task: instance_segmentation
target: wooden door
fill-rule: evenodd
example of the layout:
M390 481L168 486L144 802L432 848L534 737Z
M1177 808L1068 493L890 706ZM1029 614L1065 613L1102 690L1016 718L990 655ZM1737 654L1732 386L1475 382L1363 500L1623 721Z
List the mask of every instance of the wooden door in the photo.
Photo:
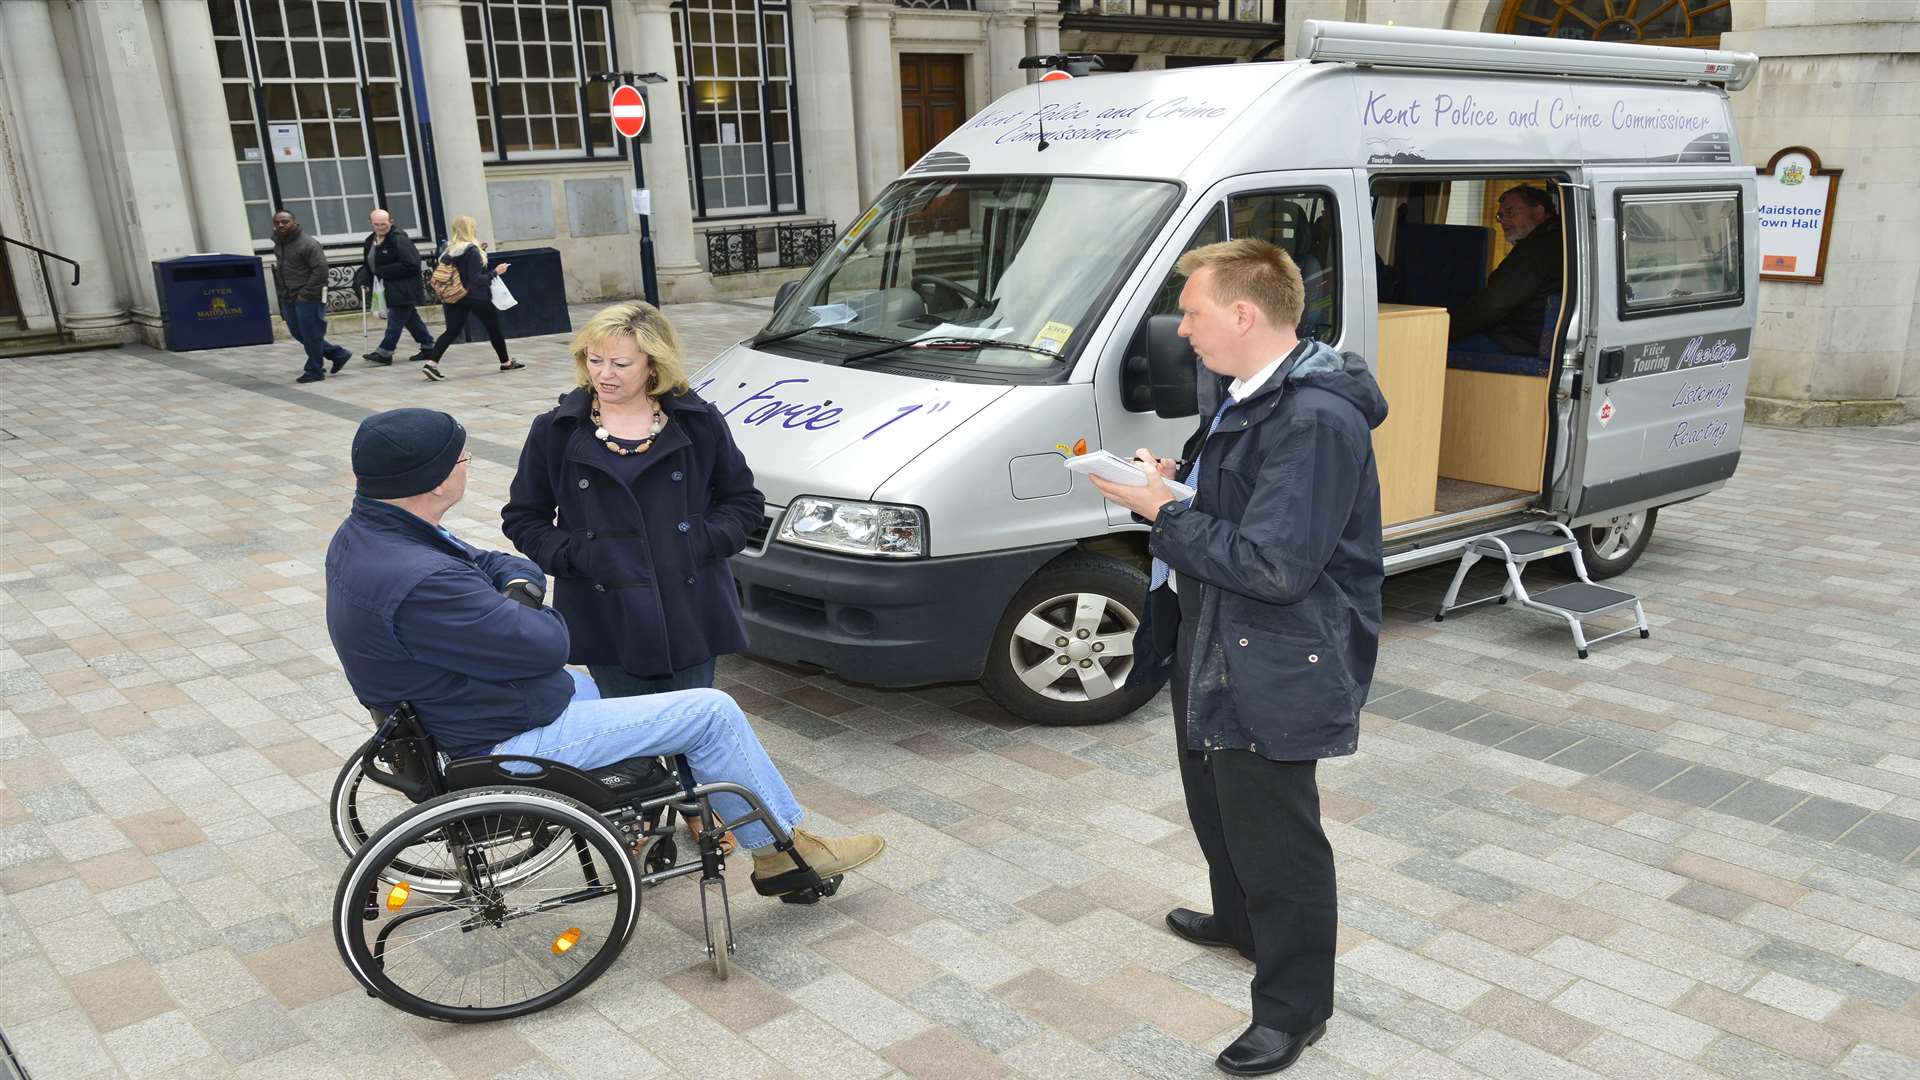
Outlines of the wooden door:
M966 117L963 56L953 54L902 54L900 59L903 147L902 169L909 167L960 125ZM919 230L951 231L965 228L969 216L964 198L951 196L942 200L910 227Z

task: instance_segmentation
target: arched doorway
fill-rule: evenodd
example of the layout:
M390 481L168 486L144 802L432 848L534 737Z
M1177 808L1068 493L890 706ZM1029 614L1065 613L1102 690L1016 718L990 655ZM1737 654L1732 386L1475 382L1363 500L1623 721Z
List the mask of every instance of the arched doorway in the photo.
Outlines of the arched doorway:
M1731 12L1733 0L1506 0L1496 25L1497 32L1519 35L1705 48L1717 48L1721 34L1732 31Z

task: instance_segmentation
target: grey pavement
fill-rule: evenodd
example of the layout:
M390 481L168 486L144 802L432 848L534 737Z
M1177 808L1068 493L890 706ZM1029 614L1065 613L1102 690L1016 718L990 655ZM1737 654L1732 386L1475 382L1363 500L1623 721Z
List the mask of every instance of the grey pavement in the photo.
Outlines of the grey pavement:
M733 656L719 670L823 832L882 831L892 846L832 900L808 910L755 898L735 865L736 973L722 984L703 963L696 889L678 881L647 894L635 941L605 978L564 1006L516 1022L460 1028L414 1020L364 995L336 957L326 916L342 866L323 813L334 773L368 728L335 664L324 627L321 555L351 493L345 450L357 419L380 408L429 403L463 417L479 460L452 529L502 548L497 516L528 421L570 383L563 336L514 342L528 370L499 374L485 345L457 347L435 385L401 362L298 388L295 345L173 355L144 348L0 362L0 1028L36 1080L100 1077L893 1077L1167 1078L1215 1076L1210 1058L1246 1024L1247 963L1170 937L1159 920L1171 904L1205 904L1205 868L1185 825L1165 695L1125 721L1087 730L1024 727L965 685L886 692ZM1319 771L1343 898L1337 1015L1290 1075L1305 1078L1910 1078L1920 1074L1920 424L1873 431L1749 430L1739 473L1724 492L1664 512L1653 545L1624 583L1644 595L1654 637L1605 642L1583 663L1552 621L1498 607L1431 622L1447 567L1392 579L1379 678L1357 753ZM758 327L766 301L685 305L671 311L697 358Z

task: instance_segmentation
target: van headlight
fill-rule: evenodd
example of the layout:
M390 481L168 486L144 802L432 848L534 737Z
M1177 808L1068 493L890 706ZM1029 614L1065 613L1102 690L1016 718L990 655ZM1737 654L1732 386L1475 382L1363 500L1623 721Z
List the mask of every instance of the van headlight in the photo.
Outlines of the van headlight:
M802 496L793 500L784 515L776 538L780 541L856 555L892 558L922 557L926 551L926 526L924 513L914 507Z

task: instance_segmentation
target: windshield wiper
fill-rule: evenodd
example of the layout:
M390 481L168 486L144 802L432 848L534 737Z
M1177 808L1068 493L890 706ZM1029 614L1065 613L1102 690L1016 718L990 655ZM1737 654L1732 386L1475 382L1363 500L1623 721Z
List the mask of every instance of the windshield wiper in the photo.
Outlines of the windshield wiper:
M940 349L965 349L996 348L1036 353L1058 359L1063 358L1063 354L1051 349L1018 343L959 337L938 337L897 341L891 344L848 356L839 361L839 366L846 367L902 350L927 348Z
M862 331L845 329L838 326L811 325L765 335L748 340L747 344L751 347L755 348L793 338L808 332L817 332L833 336L893 343L897 343L901 340Z

